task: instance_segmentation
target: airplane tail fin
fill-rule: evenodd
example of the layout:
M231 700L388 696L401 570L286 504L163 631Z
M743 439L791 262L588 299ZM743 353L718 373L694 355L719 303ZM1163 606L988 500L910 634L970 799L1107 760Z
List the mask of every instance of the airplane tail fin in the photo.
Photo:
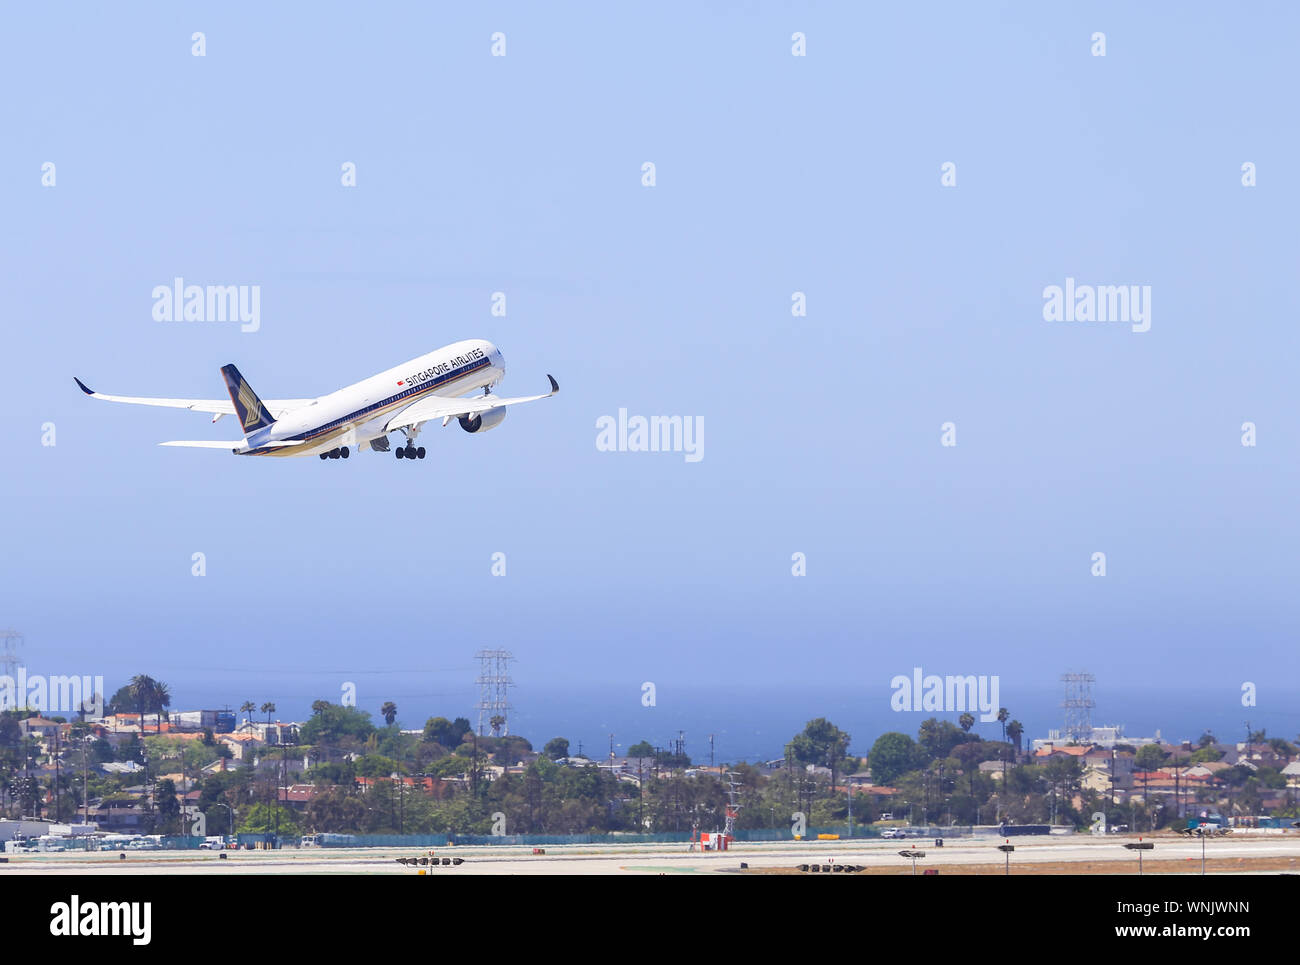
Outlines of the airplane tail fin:
M234 364L222 366L221 371L238 418L246 435L254 431L271 425L275 421L249 384L242 376Z

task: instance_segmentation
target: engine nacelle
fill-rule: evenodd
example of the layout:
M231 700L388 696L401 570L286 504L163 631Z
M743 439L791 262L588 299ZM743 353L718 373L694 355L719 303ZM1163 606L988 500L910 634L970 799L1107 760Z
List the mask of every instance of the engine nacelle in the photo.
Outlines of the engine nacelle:
M503 422L507 413L506 406L492 408L482 413L459 417L458 421L462 429L469 433L484 432L496 427Z

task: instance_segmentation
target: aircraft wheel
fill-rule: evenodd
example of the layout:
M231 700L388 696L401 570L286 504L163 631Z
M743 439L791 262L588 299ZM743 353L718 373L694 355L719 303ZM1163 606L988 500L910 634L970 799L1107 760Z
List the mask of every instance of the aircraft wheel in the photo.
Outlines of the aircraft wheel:
M324 460L328 457L328 453L323 452L319 454L319 459Z
M400 459L404 458L404 450L400 447L395 448L395 458Z
M420 459L424 459L426 455L426 451L424 447L419 447L416 451L417 457Z
M341 458L345 459L349 458L349 447L345 446L340 449L340 454Z
M417 458L417 451L415 447L408 444L405 448L405 457L408 459L413 459Z

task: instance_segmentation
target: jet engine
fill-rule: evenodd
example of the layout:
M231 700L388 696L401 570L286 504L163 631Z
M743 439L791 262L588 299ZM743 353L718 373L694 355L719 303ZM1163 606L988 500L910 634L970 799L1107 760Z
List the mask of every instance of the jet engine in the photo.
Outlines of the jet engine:
M491 430L502 423L507 415L506 407L502 406L489 409L481 413L459 417L458 421L462 429L467 432L472 433Z

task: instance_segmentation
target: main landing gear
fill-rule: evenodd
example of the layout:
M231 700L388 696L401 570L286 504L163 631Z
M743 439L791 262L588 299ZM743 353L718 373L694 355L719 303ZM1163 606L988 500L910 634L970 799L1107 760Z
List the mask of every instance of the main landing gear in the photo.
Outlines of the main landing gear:
M413 460L425 458L426 452L424 447L417 447L413 444L419 433L419 426L402 430L406 436L406 444L395 448L394 452L397 459L408 459Z
M318 455L321 460L330 459L348 459L350 454L348 446L343 447L334 449L327 452L323 452Z

